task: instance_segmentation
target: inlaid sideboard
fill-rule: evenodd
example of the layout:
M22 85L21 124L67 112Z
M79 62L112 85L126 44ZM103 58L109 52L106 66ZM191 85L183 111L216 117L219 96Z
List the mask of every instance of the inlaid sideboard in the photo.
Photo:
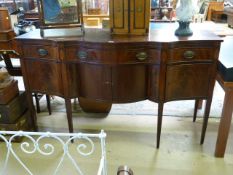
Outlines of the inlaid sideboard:
M51 37L47 37L41 38L39 29L34 31L20 36L16 38L21 56L20 60L21 62L23 76L32 115L32 123L35 129L37 128L36 118L31 95L32 92L39 92L51 95L59 96L65 99L69 131L73 132L71 101L72 98L81 98L91 100L97 103L125 103L138 101L148 99L158 104L157 143L157 148L159 148L164 103L170 101L178 100L201 99L207 99L201 138L201 143L203 143L209 115L216 73L216 67L219 53L220 45L222 41L218 36L207 31L195 30L193 36L187 37L178 37L174 35L175 29L170 28L161 30L151 30L148 35L143 36L111 35L108 30L96 29L86 29L84 36L65 36L63 31L63 36ZM52 29L55 34L58 29Z

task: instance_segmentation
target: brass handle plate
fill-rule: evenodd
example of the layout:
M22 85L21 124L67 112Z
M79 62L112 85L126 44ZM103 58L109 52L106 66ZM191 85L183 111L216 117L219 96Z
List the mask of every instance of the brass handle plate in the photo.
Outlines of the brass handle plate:
M77 57L78 55L79 59L87 59L88 54L86 53L88 52L82 51L78 51Z
M185 59L193 59L195 55L196 54L192 51L185 51L183 55Z
M44 56L48 55L48 51L45 49L38 49L38 53L40 56Z
M147 59L147 53L145 52L140 52L136 54L137 59L141 61L143 61Z

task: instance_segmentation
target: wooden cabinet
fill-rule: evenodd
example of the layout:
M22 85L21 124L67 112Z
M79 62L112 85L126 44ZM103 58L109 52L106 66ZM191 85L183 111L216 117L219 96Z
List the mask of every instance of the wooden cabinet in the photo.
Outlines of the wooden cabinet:
M224 2L222 2L210 1L209 3L207 16L207 20L210 21L212 18L212 12L213 10L222 11L224 10Z
M110 0L110 18L111 30L113 34L139 34L139 35L148 33L149 29L150 11L150 0Z
M159 140L160 136L164 103L172 100L191 99L204 99L207 101L206 105L205 120L208 119L215 79L217 61L220 47L221 39L215 35L211 33L203 31L194 31L193 35L189 37L178 37L174 35L175 28L169 28L169 30L157 30L153 31L147 36L115 35L111 35L109 31L94 29L87 29L84 36L75 37L49 38L41 38L39 30L17 37L21 53L21 60L22 70L25 81L25 86L28 94L35 91L53 95L58 95L65 98L69 128L71 133L73 130L72 123L71 98L77 98L84 99L85 103L92 102L95 106L95 101L103 104L105 109L109 110L112 103L119 103L134 102L147 99L159 103L158 108L157 147L159 147ZM206 122L203 123L202 137L205 132Z

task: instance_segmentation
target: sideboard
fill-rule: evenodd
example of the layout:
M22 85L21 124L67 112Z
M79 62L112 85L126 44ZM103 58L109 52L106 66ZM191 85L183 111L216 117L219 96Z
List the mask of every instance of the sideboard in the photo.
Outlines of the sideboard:
M151 30L148 35L143 36L111 35L108 30L94 29L86 29L84 36L69 36L47 37L41 38L39 29L15 38L19 48L23 76L32 115L32 123L35 129L37 128L36 118L31 95L32 92L38 92L63 97L65 101L69 128L69 132L73 132L71 101L72 98L82 98L95 101L100 103L105 102L110 103L125 103L138 101L148 99L158 104L157 143L157 148L159 147L164 103L170 101L176 100L203 99L207 100L201 137L201 143L203 143L209 115L216 73L216 67L219 53L220 45L222 41L218 36L207 31L195 30L193 36L187 37L178 37L174 35L175 28L169 28L161 30ZM52 33L56 33L57 29L53 29Z

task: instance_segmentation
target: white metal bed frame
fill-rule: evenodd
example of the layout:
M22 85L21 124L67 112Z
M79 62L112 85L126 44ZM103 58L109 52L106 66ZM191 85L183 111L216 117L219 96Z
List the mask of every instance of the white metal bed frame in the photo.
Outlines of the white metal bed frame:
M26 154L32 154L37 152L44 156L49 156L53 154L55 149L53 143L44 143L41 147L40 143L41 139L50 138L57 140L61 144L63 149L63 153L59 162L53 174L56 175L63 162L66 156L72 163L75 168L76 172L81 175L84 175L79 166L75 160L72 156L69 151L69 144L75 144L77 152L82 156L88 156L92 154L95 150L95 146L93 140L98 139L100 140L101 150L101 154L99 166L98 170L97 175L107 175L107 169L105 143L106 134L102 129L99 134L79 133L62 133L40 132L35 132L13 131L0 131L0 139L4 141L0 144L5 144L7 149L6 158L4 162L2 170L0 170L0 175L5 175L7 171L7 166L9 162L9 157L11 154L28 173L28 174L33 175L32 172L18 156L15 152L12 146L12 142L15 138L20 137L25 137L29 139L20 143L20 147L22 152ZM87 144L91 146L91 147L88 151L84 152L87 147ZM78 140L85 140L85 143L79 143ZM43 145L43 151L41 148Z

